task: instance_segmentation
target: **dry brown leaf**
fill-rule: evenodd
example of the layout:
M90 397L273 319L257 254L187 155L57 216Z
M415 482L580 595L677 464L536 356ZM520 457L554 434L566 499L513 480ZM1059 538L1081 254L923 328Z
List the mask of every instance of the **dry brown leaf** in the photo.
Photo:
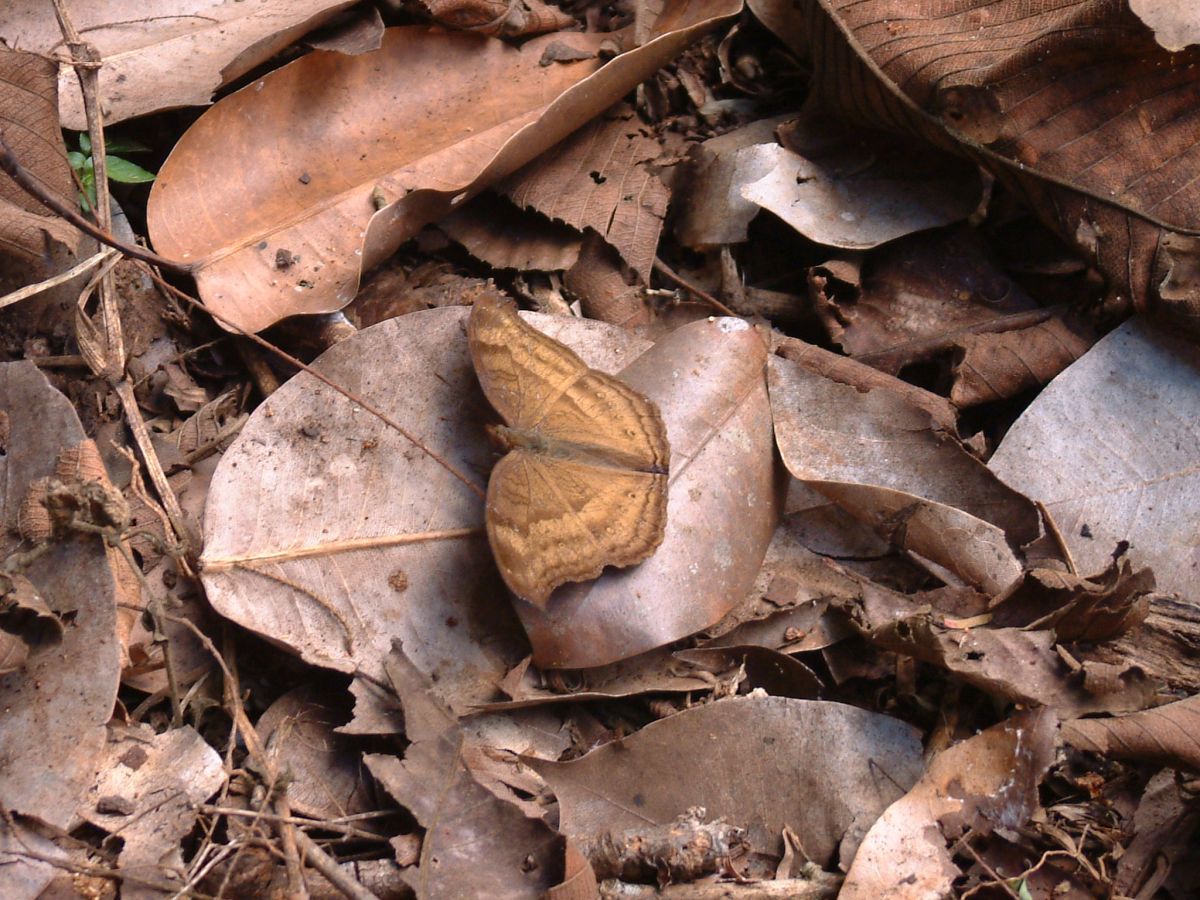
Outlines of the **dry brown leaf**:
M951 570L965 581L990 593L1001 593L1020 577L1022 569L1016 550L1038 537L1041 520L1032 503L997 479L959 444L953 434L938 427L927 413L907 403L898 393L879 388L864 393L855 386L818 375L785 358L773 355L769 365L772 407L779 450L790 473L898 545Z
M561 804L561 831L572 840L670 822L693 806L703 806L709 816L746 829L749 842L756 852L777 857L782 853L781 829L786 825L798 834L809 858L825 866L837 859L848 865L861 838L884 808L915 783L921 771L920 744L913 729L897 720L842 704L761 696L729 699L681 712L570 762L531 761L531 765L549 782Z
M743 187L764 177L773 165L769 155L756 149L761 145L775 143L775 129L791 119L791 114L760 120L710 139L690 149L686 162L673 178L680 189L674 198L675 235L687 246L698 249L743 242L747 239L749 224L762 208L742 196Z
M880 133L865 135L828 116L810 103L798 118L779 127L780 143L763 144L748 153L756 159L747 166L767 170L762 177L741 187L742 197L775 214L798 232L817 243L849 249L868 249L910 233L965 219L977 207L982 189L976 166L896 135Z
M1108 277L1113 297L1131 298L1139 310L1160 307L1190 327L1200 324L1200 284L1181 276L1195 267L1199 182L1191 177L1198 154L1196 84L1200 47L1171 54L1155 43L1153 33L1121 2L1074 0L1034 5L1022 0L968 0L948 8L938 0L822 0L804 10L778 0L752 0L751 9L798 52L813 56L815 89L829 108L871 126L903 130L941 147L958 148L1029 199L1042 218Z
M99 764L100 772L79 812L82 819L121 838L121 850L117 865L123 876L122 897L140 900L163 897L162 884L184 887L188 879L180 853L180 842L194 829L198 812L196 807L218 791L227 776L220 756L191 726L184 726L158 734L147 725L113 726ZM153 876L155 887L139 883L138 876Z
M267 0L255 3L220 0L149 0L132 8L126 0L93 0L70 7L72 22L85 40L96 47L104 64L99 71L99 97L106 124L165 109L209 103L214 91L269 59L305 33L352 4L352 0ZM48 54L63 51L63 39L52 6L38 0L8 0L0 36L10 46ZM59 73L59 101L63 127L81 131L87 128L78 81L71 66L64 64Z
M546 219L536 213L520 211L508 201L490 192L485 192L439 221L438 227L475 257L495 268L509 268L525 271L561 271L569 268L578 260L582 238L574 229Z
M596 49L612 36L574 33L535 38L518 49L480 36L414 27L388 28L380 51L353 57L316 51L217 103L185 133L160 171L148 205L148 229L157 252L192 265L202 299L217 313L248 331L256 331L288 315L337 311L354 298L362 270L379 263L424 225L441 217L472 195L520 167L605 109L741 5L734 0L718 4L678 0L664 16L656 39L603 65L597 60L541 65L541 54L550 40Z
M810 295L830 337L854 357L895 376L907 366L954 354L950 398L960 408L1013 396L1026 390L1043 386L1090 347L1089 330L1080 322L1065 323L1061 315L1039 310L1037 303L992 259L977 231L963 227L909 237L879 249L848 274L839 259L809 271ZM852 279L843 283L841 273Z
M1106 565L1118 541L1129 541L1132 563L1152 567L1159 589L1178 592L1195 603L1200 550L1200 521L1194 513L1200 503L1200 443L1196 438L1196 424L1200 419L1200 363L1193 342L1135 318L1107 336L1045 389L1009 430L988 466L1008 483L1045 504L1060 529L1080 571L1097 571Z
M1023 826L1039 807L1038 786L1054 758L1057 719L1050 710L1020 712L1007 721L937 754L915 788L885 811L863 841L839 897L843 900L876 900L881 897L912 900L951 896L951 882L961 874L947 848L971 829L987 835L994 827L1011 831Z
M395 799L406 807L426 830L418 866L403 873L420 898L483 896L499 898L538 898L562 878L563 842L544 822L525 816L517 806L498 798L475 780L463 757L468 741L451 714L431 691L429 683L398 647L386 667L402 700L407 736L411 742L403 758L370 753L363 758L369 770Z
M63 641L33 649L22 669L0 678L0 709L4 710L0 739L0 796L8 812L31 816L63 830L70 826L83 796L94 779L105 742L104 725L112 714L119 679L119 646L117 641L115 589L102 542L93 536L60 541L22 572L64 623ZM13 362L0 365L0 408L6 419L5 451L0 457L0 519L7 525L0 540L0 558L23 548L15 535L17 511L32 481L52 474L60 448L84 440L83 429L68 399L53 389L31 362ZM54 874L53 866L22 856L4 854L25 840L33 847L42 843L23 829L16 835L6 826L0 832L0 896L35 896Z
M58 121L55 64L32 53L0 49L0 133L9 149L24 169L47 191L70 208L76 206L76 193ZM4 173L0 173L0 255L16 257L25 264L36 263L48 257L54 242L73 252L79 249L83 235L56 216L46 214L46 209Z
M1188 698L1151 709L1109 718L1078 719L1063 724L1063 740L1079 748L1092 751L1112 758L1152 762L1158 765L1195 772L1200 770L1200 695Z
M472 31L493 36L512 38L571 28L576 24L576 20L561 10L537 0L447 0L421 0L435 20L449 27Z
M670 193L650 164L663 153L659 143L628 106L622 104L578 130L549 153L528 164L497 187L518 206L534 209L552 219L559 220L579 230L592 229L619 252L644 284L648 284Z

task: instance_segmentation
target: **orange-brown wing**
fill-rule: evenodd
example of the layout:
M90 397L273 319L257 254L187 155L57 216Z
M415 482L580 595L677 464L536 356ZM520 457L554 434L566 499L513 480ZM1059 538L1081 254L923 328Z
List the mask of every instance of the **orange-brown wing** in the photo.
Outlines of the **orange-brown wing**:
M502 298L484 295L474 303L468 322L468 341L474 367L485 395L492 405L509 426L522 429L532 429L559 396L581 375L588 371L587 366L569 349L533 328L518 316L513 305Z
M616 378L594 369L587 369L552 403L535 428L547 438L601 449L609 459L627 468L667 472L670 454L666 428L656 404Z
M517 315L513 306L500 298L485 297L476 302L469 319L468 336L474 367L487 398L511 427L536 430L547 438L600 449L617 464L636 469L666 471L669 463L669 446L665 426L655 404L613 376L587 367L569 348L536 330Z
M605 566L628 566L648 558L662 541L666 525L667 476L591 465L515 449L500 460L491 473L487 496L486 527L493 554L505 582L516 595L541 607L560 584L596 578Z

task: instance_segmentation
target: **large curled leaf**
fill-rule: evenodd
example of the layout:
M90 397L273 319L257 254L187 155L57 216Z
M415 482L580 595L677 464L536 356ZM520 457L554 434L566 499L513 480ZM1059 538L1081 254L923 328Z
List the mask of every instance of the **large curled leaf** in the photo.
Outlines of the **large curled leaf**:
M596 55L613 35L565 33L534 39L517 48L475 34L443 32L415 26L388 29L380 50L354 57L318 50L217 103L178 142L155 182L148 209L148 230L158 252L194 266L201 298L219 315L254 332L288 315L335 311L354 298L362 270L383 260L422 226L442 216L471 195L511 173L605 109L741 4L728 0L716 5L678 0L660 17L656 39L603 65ZM582 60L542 65L543 55L551 43L565 43L584 52Z

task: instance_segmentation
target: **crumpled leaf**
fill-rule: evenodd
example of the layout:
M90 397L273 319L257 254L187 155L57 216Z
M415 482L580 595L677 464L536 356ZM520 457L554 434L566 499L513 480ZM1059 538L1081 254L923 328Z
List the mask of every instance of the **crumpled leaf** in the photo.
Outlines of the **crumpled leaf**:
M597 50L611 35L566 33L531 39L518 49L477 35L441 32L415 26L387 29L380 51L353 57L316 51L217 103L184 134L161 170L150 196L147 225L157 252L193 266L201 297L215 312L246 330L257 331L288 315L336 311L354 298L362 270L382 261L417 230L526 163L612 104L686 46L740 7L738 0L723 0L720 5L679 0L660 18L655 39L602 65L597 58L542 66L541 55L552 40Z
M571 839L671 822L691 806L703 806L708 815L747 830L748 842L758 852L778 857L782 852L781 830L786 824L798 835L810 859L827 866L840 848L841 863L849 863L862 836L885 807L916 782L921 770L920 745L914 730L900 721L838 703L752 695L696 707L652 723L636 733L570 762L529 761L552 786L561 806L561 831Z
M563 854L562 840L542 821L525 816L516 805L501 800L475 780L463 757L467 742L453 715L430 690L429 682L399 649L388 661L388 671L402 700L407 735L411 742L403 758L370 753L363 758L371 773L426 829L418 868L403 871L419 898L481 896L535 900L561 879Z
M1033 504L996 478L923 410L908 404L898 393L878 388L866 391L807 370L793 360L773 355L769 363L771 402L779 450L791 474L872 527L896 545L914 551L989 593L1000 594L1020 577L1022 568L1015 551L1039 536L1040 518Z
M21 670L0 677L0 709L4 710L0 739L0 795L8 812L32 816L63 830L71 824L81 800L94 779L105 742L104 726L112 712L119 680L119 648L116 636L115 588L102 541L90 535L59 542L22 572L64 623L62 641L33 649ZM0 517L6 526L0 540L0 559L22 548L15 534L17 511L31 482L52 472L60 448L84 440L83 430L72 406L29 361L0 364L0 410L6 417L5 451L0 457ZM10 856L3 852L11 842L31 839L27 833L14 836L7 827L0 827L0 896L26 896L27 885L48 883L55 871L52 866L18 855Z
M1038 785L1054 759L1057 719L1050 709L1019 712L1012 718L937 754L915 787L883 813L862 842L839 896L843 900L876 900L881 897L915 900L951 895L951 882L961 874L946 847L971 829L986 834L996 827L1012 831L1024 825L1039 807Z
M308 31L352 4L352 0L262 0L252 3L199 0L151 0L138 6L134 16L127 0L93 0L70 7L72 22L83 38L98 49L103 64L99 70L99 96L106 125L167 108L209 104L213 92L264 62ZM52 6L37 0L8 0L0 34L9 46L50 54L62 50L62 35ZM63 63L59 76L59 102L63 127L81 131L88 129L79 85L73 67Z
M183 887L187 880L179 843L195 828L197 806L219 790L226 777L221 757L191 726L184 726L157 734L147 725L111 726L112 733L100 761L100 772L80 812L85 820L123 839L117 868L123 872L122 898L158 898L163 884ZM153 875L153 887L139 883L139 876Z
M878 646L947 669L983 691L1007 700L1053 708L1062 719L1098 712L1128 712L1145 708L1155 703L1157 684L1133 665L1069 667L1055 650L1056 639L1053 630L1030 631L1019 628L964 627L956 616L931 607L939 598L936 592L910 597L853 576L862 584L858 597L838 604L866 639Z
M942 148L956 147L1030 200L1040 216L1109 279L1112 296L1132 299L1137 309L1160 307L1190 328L1200 327L1200 282L1180 283L1178 272L1195 270L1199 182L1191 177L1197 152L1197 84L1200 47L1169 54L1125 3L1095 0L1033 5L1020 0L968 0L948 8L938 0L824 0L802 7L777 0L751 0L750 9L798 52L814 59L814 88L828 107L869 126L903 130Z
M1192 342L1135 318L1111 333L1047 387L1010 429L987 465L1004 481L1045 505L1058 525L1079 571L1097 571L1106 565L1118 541L1128 541L1132 562L1152 568L1160 591L1176 591L1195 602L1197 567L1200 563L1200 521L1194 513L1200 502L1200 442L1196 441L1195 423L1200 420L1200 366Z
M850 249L868 249L907 234L965 219L978 205L982 185L975 165L888 133L865 135L823 114L811 103L795 120L779 127L781 144L767 143L747 152L757 158L746 166L768 170L760 179L742 186L742 197L775 214L807 238L821 244Z
M1065 723L1063 727L1063 740L1078 748L1092 751L1108 757L1138 761L1147 761L1181 770L1200 771L1200 694L1168 704L1122 716L1080 719Z
M323 666L379 677L393 637L401 638L414 665L434 678L444 701L460 714L498 697L498 683L529 651L493 565L483 532L483 487L493 456L484 430L490 413L470 365L464 330L467 309L454 307L416 313L380 324L336 345L316 362L318 370L381 410L438 454L463 480L375 417L308 375L296 376L257 410L217 468L206 509L202 577L216 611ZM759 336L739 322L715 319L675 333L666 358L643 357L624 377L657 402L667 422L674 460L667 538L653 558L635 569L611 571L592 584L567 586L555 593L545 614L520 603L536 658L574 667L605 664L668 643L718 620L752 581L774 526L773 472ZM623 330L584 320L541 316L530 321L567 343L591 366L617 372L645 346Z
M1029 629L1051 628L1061 642L1099 642L1115 637L1137 627L1147 616L1155 583L1153 573L1146 568L1134 572L1127 559L1115 560L1106 570L1089 579L1054 570L1035 568L1027 572L1023 582L990 609L991 625L998 627L1019 627Z
M58 121L55 73L57 64L32 53L0 48L0 131L8 147L22 167L53 195L70 208L76 205L76 193ZM5 174L0 171L0 255L15 257L26 264L39 262L48 256L53 242L73 252L80 249L82 234L48 210ZM0 38L5 28L0 23Z

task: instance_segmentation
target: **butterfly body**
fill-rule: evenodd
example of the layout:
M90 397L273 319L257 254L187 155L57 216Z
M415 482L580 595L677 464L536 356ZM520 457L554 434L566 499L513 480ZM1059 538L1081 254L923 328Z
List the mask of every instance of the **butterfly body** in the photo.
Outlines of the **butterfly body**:
M504 580L516 595L543 607L554 589L564 583L597 577L606 566L628 566L644 560L660 545L665 531L669 446L662 418L654 404L615 377L590 368L570 350L521 320L510 303L495 296L478 300L468 322L468 336L473 363L485 394L507 424L492 428L493 436L507 452L492 471L487 492L486 526L492 551Z

